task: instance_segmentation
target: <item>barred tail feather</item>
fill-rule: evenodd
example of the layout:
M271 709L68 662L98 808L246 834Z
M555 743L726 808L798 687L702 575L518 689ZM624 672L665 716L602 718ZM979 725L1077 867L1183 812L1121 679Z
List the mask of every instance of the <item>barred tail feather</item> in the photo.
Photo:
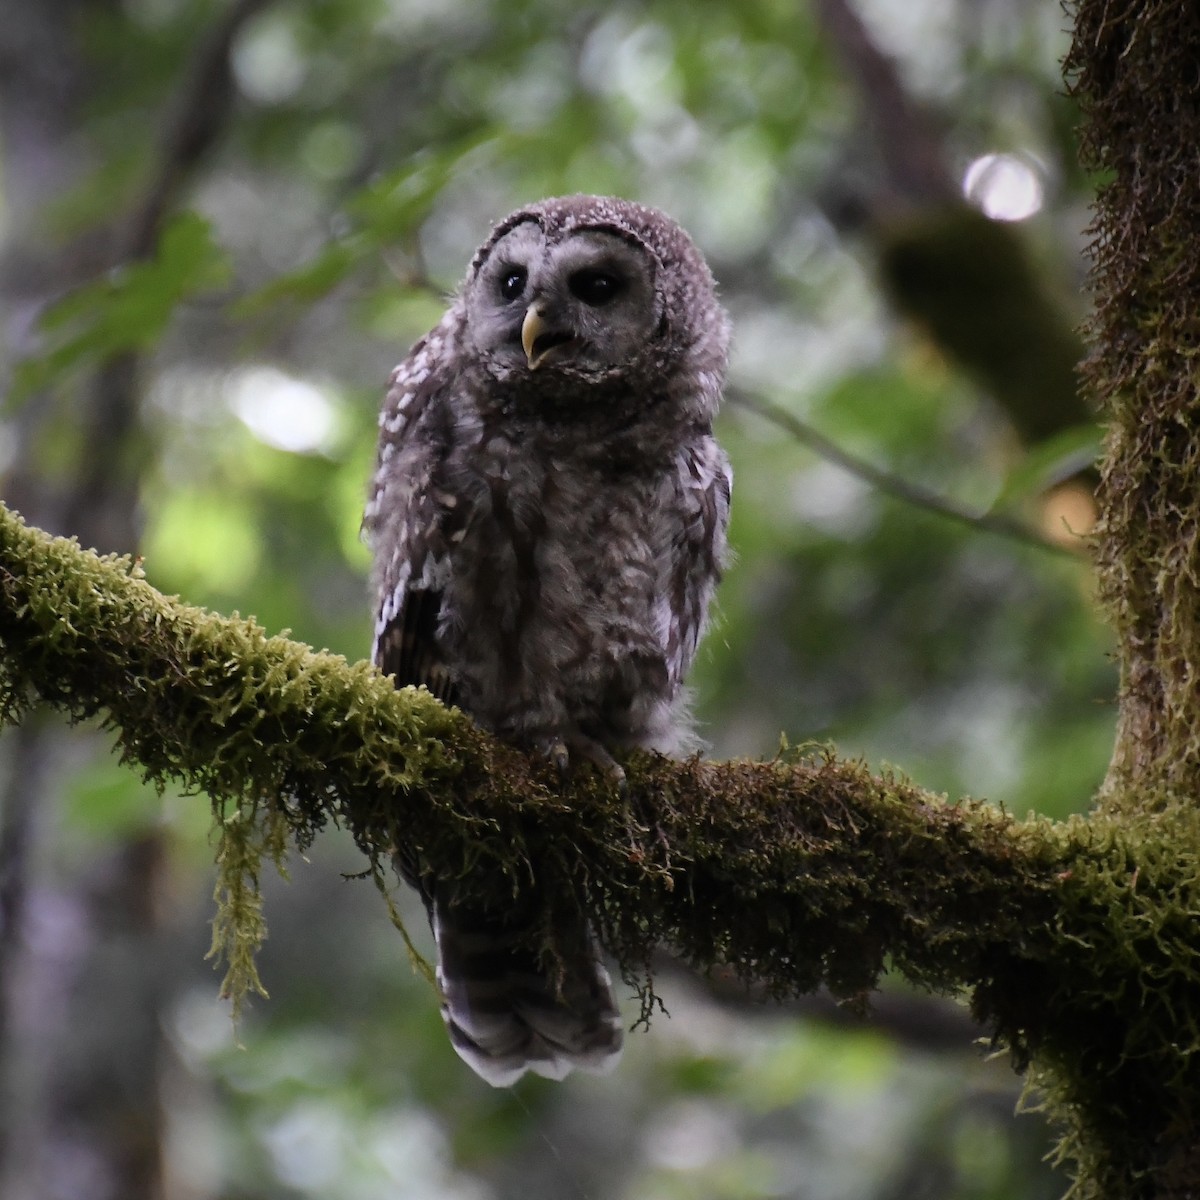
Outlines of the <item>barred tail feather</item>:
M581 927L575 944L560 945L562 973L541 969L535 952L520 944L519 934L495 921L434 899L430 915L438 951L437 977L442 996L442 1014L456 1052L483 1080L496 1087L511 1086L528 1071L559 1081L575 1068L601 1073L615 1068L623 1044L623 1027L608 972L600 960L595 939L587 927Z

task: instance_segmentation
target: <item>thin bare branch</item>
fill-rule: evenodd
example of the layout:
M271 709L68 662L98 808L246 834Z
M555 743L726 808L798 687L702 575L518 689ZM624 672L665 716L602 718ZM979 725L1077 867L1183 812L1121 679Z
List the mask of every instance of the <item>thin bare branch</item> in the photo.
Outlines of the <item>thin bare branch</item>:
M999 536L1060 556L1079 559L1085 555L1086 544L1081 537L1078 549L1047 538L1023 522L1000 513L971 510L923 485L904 479L848 452L806 422L775 403L734 392L729 398L731 403L771 422L823 459L832 463L886 495L902 503L982 532Z

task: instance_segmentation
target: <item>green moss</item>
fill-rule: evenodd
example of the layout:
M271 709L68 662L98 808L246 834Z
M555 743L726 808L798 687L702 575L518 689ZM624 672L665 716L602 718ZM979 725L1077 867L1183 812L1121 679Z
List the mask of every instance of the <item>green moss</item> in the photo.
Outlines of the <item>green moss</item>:
M1096 303L1090 331L1096 348L1087 366L1087 383L1112 416L1101 493L1100 586L1124 647L1121 728L1105 803L1130 810L1190 801L1200 786L1200 708L1195 693L1200 670L1200 396L1197 389L1197 355L1200 350L1200 188L1192 148L1200 132L1200 110L1194 102L1200 23L1193 5L1133 4L1116 14L1100 0L1078 5L1076 39L1066 67L1086 118L1081 138L1084 163L1102 175L1092 246Z
M239 806L235 811L219 819L219 844L216 857L217 881L214 890L215 912L209 956L225 966L225 974L221 986L221 997L231 1001L234 1020L238 1019L244 1002L250 993L269 996L258 974L256 956L268 934L259 882L264 858L269 859L284 876L289 830L280 812L268 803L264 816L256 805Z
M1200 1108L1200 956L1195 933L1200 907L1200 813L1178 811L1136 818L1076 820L1058 830L1066 850L1061 910L1056 921L1061 947L1045 979L1040 1002L1055 1014L1052 1022L1041 1020L1023 1040L1034 1064L1031 1079L1048 1097L1047 1108L1067 1129L1059 1152L1079 1165L1078 1197L1158 1195L1158 1170L1171 1155L1180 1130L1195 1132L1194 1115Z
M1077 1165L1079 1197L1158 1195L1150 1185L1175 1166L1200 1109L1200 969L1194 932L1200 912L1200 815L1170 790L1143 792L1136 812L1116 803L1089 819L1021 821L983 802L954 802L813 746L766 763L631 758L623 797L589 771L565 783L420 691L398 689L372 669L266 634L249 620L214 616L157 594L128 559L101 559L30 528L0 509L0 712L13 721L38 698L78 719L101 717L125 758L158 784L171 780L211 795L220 834L214 949L226 962L225 990L236 1001L263 988L253 958L266 933L258 883L266 860L281 864L289 846L306 847L328 820L347 826L368 858L366 870L385 893L392 848L437 868L472 904L526 908L536 944L553 964L556 933L587 917L642 995L645 1019L654 1011L651 953L665 942L701 971L720 964L780 997L827 985L840 997L862 1003L887 968L934 992L968 991L974 1013L1044 1092L1047 1111L1066 1131L1061 1151Z
M219 835L212 953L227 966L223 990L238 1008L247 993L264 993L253 960L267 932L258 885L264 857L282 868L289 843L303 850L328 820L349 821L375 872L388 858L396 815L373 806L373 821L354 820L358 798L414 794L424 780L457 772L446 744L455 725L466 726L425 693L398 691L369 667L267 634L251 620L218 617L161 595L146 583L139 565L127 558L87 555L72 541L48 538L5 510L0 527L0 722L13 723L39 698L79 720L97 717L114 732L121 757L159 787L170 781L211 796Z

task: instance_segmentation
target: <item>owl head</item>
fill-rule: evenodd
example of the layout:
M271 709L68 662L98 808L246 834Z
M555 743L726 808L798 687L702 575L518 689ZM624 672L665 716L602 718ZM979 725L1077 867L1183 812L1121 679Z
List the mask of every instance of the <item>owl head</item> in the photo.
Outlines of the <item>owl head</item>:
M548 199L515 211L498 224L473 259L462 291L465 347L494 379L540 394L569 391L577 400L588 386L607 393L613 384L627 388L662 390L672 380L691 376L694 393L697 373L712 378L705 392L719 393L728 346L729 322L718 302L711 271L689 237L675 222L657 210L616 198L580 195Z

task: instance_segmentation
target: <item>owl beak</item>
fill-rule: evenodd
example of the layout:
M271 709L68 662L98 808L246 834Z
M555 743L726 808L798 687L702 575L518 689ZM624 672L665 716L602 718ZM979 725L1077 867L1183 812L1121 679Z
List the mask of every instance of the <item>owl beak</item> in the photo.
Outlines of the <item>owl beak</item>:
M546 320L537 301L527 311L522 324L521 333L522 346L526 354L529 368L534 371L554 349L575 340L570 333L554 329Z

